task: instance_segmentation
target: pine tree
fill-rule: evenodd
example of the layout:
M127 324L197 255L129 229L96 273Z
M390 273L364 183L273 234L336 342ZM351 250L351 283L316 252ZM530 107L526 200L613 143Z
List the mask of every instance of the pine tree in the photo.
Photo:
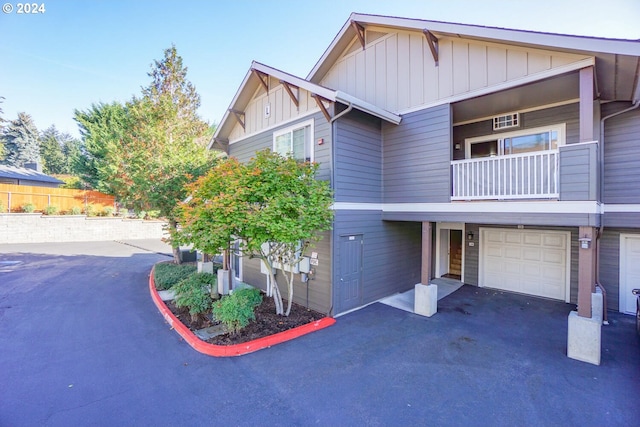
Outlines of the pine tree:
M38 131L30 115L23 112L18 114L17 120L10 121L3 131L3 135L5 150L5 158L3 163L11 166L22 167L27 163L32 162L38 162L40 158L39 151L39 138Z

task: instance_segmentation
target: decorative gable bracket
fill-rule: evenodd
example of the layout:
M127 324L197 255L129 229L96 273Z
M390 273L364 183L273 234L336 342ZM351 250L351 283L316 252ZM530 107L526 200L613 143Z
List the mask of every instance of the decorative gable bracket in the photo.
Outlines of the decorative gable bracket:
M427 29L423 29L423 33L425 36L433 57L435 62L436 67L438 64L438 38L432 33L428 30Z
M233 109L229 109L229 113L230 111L234 116L243 129L243 130L247 130L245 128L245 113L242 111L237 110Z
M267 93L269 92L269 88L268 81L269 77L268 75L257 70L253 68L252 67L252 72L257 76L262 86L263 86Z
M363 50L365 49L365 32L364 27L357 22L355 21L351 21L351 25L354 29L356 32L358 38Z
M283 80L280 80L280 82L283 86L285 90L288 94L295 105L297 107L299 107L299 100L297 95L293 93L292 87L295 91L299 94L299 88L296 86L292 85L287 82Z
M327 122L331 122L331 116L327 108L324 104L324 100L330 104L332 102L316 94L311 94L311 95L315 100L318 106L324 115Z

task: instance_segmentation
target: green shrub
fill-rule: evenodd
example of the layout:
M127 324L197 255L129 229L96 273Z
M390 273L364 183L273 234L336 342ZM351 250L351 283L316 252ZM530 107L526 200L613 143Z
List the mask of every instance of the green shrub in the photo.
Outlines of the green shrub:
M33 213L35 210L35 205L31 203L26 203L21 207L22 211L22 212L29 213Z
M102 212L102 215L106 217L110 217L113 216L114 210L114 208L110 206L108 206L104 208Z
M0 201L0 213L1 213L5 212L5 208L4 203L3 201Z
M97 216L97 212L96 207L92 204L88 204L85 209L85 211L84 213L88 216Z
M254 310L262 301L262 295L260 290L255 288L248 288L235 291L231 295L225 296L213 303L213 313L216 319L226 326L230 332L236 333L249 324L250 321L255 320L255 315Z
M80 207L76 206L73 206L69 212L72 215L80 215L82 214L82 210Z
M154 273L155 285L158 290L167 290L196 272L197 268L193 265L180 265L172 263L160 263L155 266Z
M177 307L184 307L188 308L193 321L196 321L198 317L211 309L213 301L210 289L216 287L216 278L213 274L205 273L194 273L171 288L176 293L175 303Z
M146 214L145 218L148 219L157 219L160 215L160 211L158 210L149 210L151 211L147 211Z
M58 210L58 209L56 206L50 205L45 208L44 213L46 215L53 215L57 214Z

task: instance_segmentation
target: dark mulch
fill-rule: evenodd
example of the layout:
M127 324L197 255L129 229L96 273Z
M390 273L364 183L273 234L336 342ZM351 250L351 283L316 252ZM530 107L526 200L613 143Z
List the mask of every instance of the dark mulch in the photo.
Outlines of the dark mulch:
M209 343L219 345L228 345L239 344L285 331L320 319L327 316L294 303L289 316L280 316L275 314L275 306L273 298L264 296L262 303L255 310L256 320L251 322L247 327L235 334L223 334L206 341ZM215 325L210 315L199 318L196 322L192 322L191 316L186 308L177 308L172 301L164 302L174 315L186 326L193 331ZM286 301L284 301L285 307L286 310Z

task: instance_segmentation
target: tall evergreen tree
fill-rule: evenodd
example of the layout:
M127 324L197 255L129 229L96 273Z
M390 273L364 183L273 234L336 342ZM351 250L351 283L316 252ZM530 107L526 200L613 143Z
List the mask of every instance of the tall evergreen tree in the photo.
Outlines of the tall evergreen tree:
M17 119L9 122L3 131L3 135L5 150L5 158L3 163L12 166L23 167L25 163L34 162L38 162L40 157L39 152L39 138L38 131L30 115L23 112L18 114Z
M43 164L43 172L50 174L73 174L73 162L79 153L79 141L75 139L67 133L62 133L58 131L54 124L41 133L40 138L40 153Z

